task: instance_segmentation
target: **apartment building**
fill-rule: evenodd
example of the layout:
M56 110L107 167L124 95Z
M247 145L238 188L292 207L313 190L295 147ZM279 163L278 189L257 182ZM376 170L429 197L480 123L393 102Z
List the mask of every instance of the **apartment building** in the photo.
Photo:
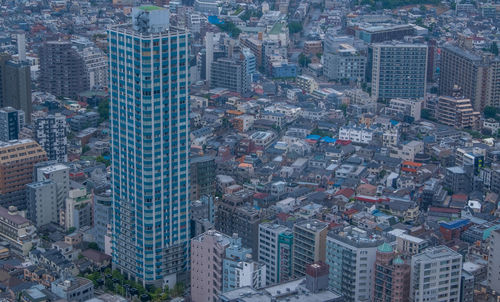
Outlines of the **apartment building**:
M325 262L325 256L326 238L328 230L328 224L315 219L307 220L294 224L293 231L293 265L292 263L293 276L297 277L301 277L305 275L307 265L311 264L318 261L322 261Z

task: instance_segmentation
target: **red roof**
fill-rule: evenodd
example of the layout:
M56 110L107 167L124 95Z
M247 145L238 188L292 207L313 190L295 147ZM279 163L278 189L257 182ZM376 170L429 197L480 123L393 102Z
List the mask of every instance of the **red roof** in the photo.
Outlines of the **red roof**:
M433 207L429 207L429 212L447 213L459 213L460 211L460 209L451 208Z
M368 196L356 196L355 199L359 201L367 202L372 203L379 203L389 201L391 200L388 198L379 198Z
M350 198L354 195L355 191L351 188L344 188L342 189L341 189L335 193L335 196L342 195L346 197L346 198Z
M351 144L352 141L350 140L341 140L339 139L335 142L336 144L345 145L343 146Z
M258 192L254 194L253 197L257 199L263 199L265 198L270 194Z
M469 197L465 194L453 194L451 197L452 200L455 201L461 201L466 202L468 198Z
M358 212L358 210L354 209L350 209L343 212L345 213L342 214L346 215L350 215L354 214Z
M420 167L424 164L420 163L419 163L411 161L403 161L402 164L403 166L407 166Z
M289 214L285 213L278 213L276 216L279 220L284 221L286 221L290 216Z

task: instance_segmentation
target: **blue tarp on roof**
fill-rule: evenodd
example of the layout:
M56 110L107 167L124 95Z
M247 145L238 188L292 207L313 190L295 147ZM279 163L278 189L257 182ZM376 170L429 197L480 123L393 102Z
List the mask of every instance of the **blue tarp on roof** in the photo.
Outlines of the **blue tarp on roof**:
M309 135L305 138L308 139L314 140L318 140L322 137L319 135Z
M390 122L392 125L396 125L399 124L399 121L394 120L390 120Z
M333 138L326 136L322 138L321 139L322 142L330 143L334 143L338 140Z
M221 20L216 16L208 16L208 22L211 24L217 25L218 24L223 24L224 22L225 21Z

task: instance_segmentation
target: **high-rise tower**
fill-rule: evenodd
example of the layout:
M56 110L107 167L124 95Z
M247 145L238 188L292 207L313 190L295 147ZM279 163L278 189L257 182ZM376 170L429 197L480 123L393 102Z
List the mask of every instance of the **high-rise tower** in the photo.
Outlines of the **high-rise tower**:
M189 226L188 133L189 129L188 110L188 32L182 29L170 27L168 10L154 6L142 6L132 9L133 24L113 26L108 31L109 46L110 104L112 163L113 221L113 266L131 278L146 284L167 285L171 288L178 279L183 280L189 264Z

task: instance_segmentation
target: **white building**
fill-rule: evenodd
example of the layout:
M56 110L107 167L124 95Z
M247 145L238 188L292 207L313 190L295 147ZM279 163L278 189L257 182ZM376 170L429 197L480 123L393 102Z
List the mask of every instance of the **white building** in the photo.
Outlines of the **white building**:
M273 141L275 137L275 135L273 132L257 131L250 136L250 139L258 146L262 146L265 148L269 147L270 145Z
M56 187L56 207L55 209L57 217L53 222L58 224L59 220L60 212L64 210L65 205L65 201L68 196L69 188L69 172L70 168L63 164L58 163L54 164L45 162L43 163L39 163L35 168L35 182L41 182L49 180L53 181ZM43 211L48 211L50 208L44 208Z
M87 193L86 189L82 187L82 188L70 190L69 192L69 196L66 200L65 211L61 212L60 222L65 228L67 230L71 228L79 229L86 226L91 227L93 224L93 213L92 209L93 199L91 194Z
M372 141L373 137L373 132L370 130L365 128L351 127L341 127L339 130L339 139L344 140L350 140L353 142L357 143L368 144Z
M270 285L280 283L279 276L279 260L280 262L278 246L279 248L278 237L279 235L289 230L287 227L280 225L269 223L263 223L259 225L258 261L266 265L266 285Z
M462 255L443 245L427 249L421 253L413 256L411 260L410 301L415 302L433 301L438 302L445 302L460 301L460 289L462 265Z
M336 233L329 233L327 237L326 262L330 267L329 276L329 289L344 294L346 301L366 302L372 301L373 272L375 265L377 247L383 243L383 238L369 233L359 228L350 226ZM346 292L345 288L350 288L349 292Z
M414 161L416 154L423 153L424 151L424 143L421 141L410 141L410 142L404 145L398 149L391 153L391 157L394 157L399 158L405 161Z
M312 77L304 75L299 75L301 76L297 76L296 80L297 82L297 86L304 91L308 93L310 93L317 89L319 87L316 81Z
M86 75L89 82L89 89L101 89L108 86L108 63L106 55L99 48L95 47L88 47L83 49L80 53L84 63Z
M396 98L390 100L388 107L386 107L386 114L396 117L403 118L406 116L412 117L415 121L419 121L421 118L421 112L422 108L423 100L419 99L408 99Z

